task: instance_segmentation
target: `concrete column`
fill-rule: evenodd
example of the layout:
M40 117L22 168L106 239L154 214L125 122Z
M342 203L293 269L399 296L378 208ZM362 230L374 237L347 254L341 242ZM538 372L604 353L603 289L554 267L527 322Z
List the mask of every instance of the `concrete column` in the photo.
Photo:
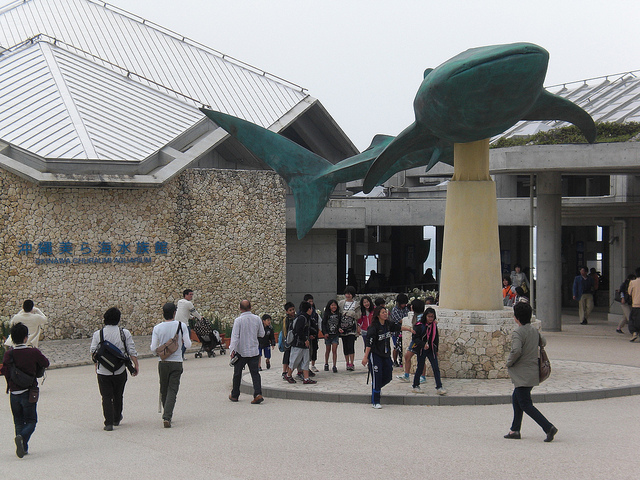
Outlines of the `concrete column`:
M440 307L449 309L485 311L490 310L503 310L501 287L501 275L496 190L495 183L489 178L489 139L481 141L454 145L454 175L447 188L447 192L442 259L442 275L440 287Z
M546 331L561 331L561 308L562 304L561 287L562 280L561 261L561 174L556 172L537 173L537 208L536 212L537 240L536 256L537 262L536 274L537 278L536 287L537 292L536 299L536 316L542 323L542 329Z

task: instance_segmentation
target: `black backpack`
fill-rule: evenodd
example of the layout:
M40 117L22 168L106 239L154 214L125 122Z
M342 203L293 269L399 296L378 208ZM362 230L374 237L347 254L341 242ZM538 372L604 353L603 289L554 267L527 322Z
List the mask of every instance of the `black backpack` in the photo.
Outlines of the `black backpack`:
M41 367L37 367L36 375L35 376L27 374L16 366L13 355L14 348L10 348L8 351L9 355L9 377L12 383L13 383L18 387L24 389L30 388L36 384L36 379L42 377L44 374L45 368ZM8 391L8 384L7 386L7 393Z
M92 355L93 361L99 363L108 370L112 372L115 372L130 361L128 355L123 354L119 348L107 340L104 340L103 329L100 329L100 342L97 349ZM126 353L126 342L122 328L120 328L120 334Z

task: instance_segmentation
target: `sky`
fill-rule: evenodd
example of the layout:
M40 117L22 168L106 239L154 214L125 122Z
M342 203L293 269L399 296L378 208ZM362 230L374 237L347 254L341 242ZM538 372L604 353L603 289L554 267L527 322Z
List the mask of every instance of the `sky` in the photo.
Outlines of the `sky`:
M376 133L396 135L414 120L413 101L426 68L434 68L462 51L478 46L518 42L531 42L546 48L551 54L545 85L553 85L640 69L640 36L637 31L640 4L632 1L555 0L519 1L448 0L436 2L428 0L270 0L111 0L113 5L307 89L309 94L319 100L360 151L365 149Z

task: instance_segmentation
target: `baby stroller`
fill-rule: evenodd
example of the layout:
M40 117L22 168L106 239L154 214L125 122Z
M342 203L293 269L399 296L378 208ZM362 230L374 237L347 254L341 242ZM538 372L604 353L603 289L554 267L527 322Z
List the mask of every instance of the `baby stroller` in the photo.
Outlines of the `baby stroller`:
M201 319L197 320L194 326L194 330L201 343L201 347L199 351L195 353L195 358L202 358L203 352L207 353L208 357L215 357L215 349L219 348L221 354L227 354L218 331L214 330L210 321L204 318Z

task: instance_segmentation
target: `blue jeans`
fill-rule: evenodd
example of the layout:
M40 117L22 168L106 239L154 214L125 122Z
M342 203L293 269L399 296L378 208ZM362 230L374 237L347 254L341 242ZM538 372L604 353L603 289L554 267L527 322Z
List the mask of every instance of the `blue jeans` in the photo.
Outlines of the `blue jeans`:
M531 395L531 391L533 387L515 387L512 397L512 403L514 412L514 416L511 428L511 431L518 432L520 431L523 416L523 412L530 416L542 428L545 433L548 433L553 425L551 424L537 408L533 406Z
M10 405L14 420L15 430L15 434L22 436L25 453L28 450L28 442L36 427L37 419L36 403L29 403L29 391L28 391L15 395L10 393Z
M413 383L413 387L420 386L420 377L423 373L426 360L428 358L430 362L434 376L435 381L436 385L436 390L442 387L441 377L439 369L437 354L436 354L430 349L428 350L422 350L420 355L417 356L417 364L414 378Z

